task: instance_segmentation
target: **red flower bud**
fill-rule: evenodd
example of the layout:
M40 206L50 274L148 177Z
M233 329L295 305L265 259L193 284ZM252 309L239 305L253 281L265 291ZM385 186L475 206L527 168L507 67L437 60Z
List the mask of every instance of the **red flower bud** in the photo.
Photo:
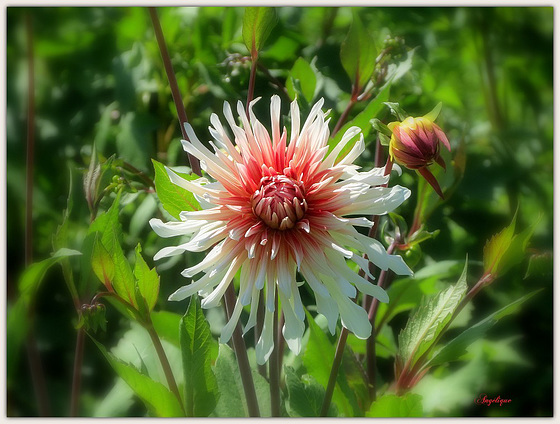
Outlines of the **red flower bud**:
M423 117L417 118L409 117L401 122L393 122L388 125L392 132L389 149L391 159L407 168L417 170L427 181L431 185L442 199L443 195L434 175L426 168L434 162L438 163L442 168L446 168L444 160L441 157L439 151L441 141L450 152L451 150L450 145L446 136L439 126L427 117Z

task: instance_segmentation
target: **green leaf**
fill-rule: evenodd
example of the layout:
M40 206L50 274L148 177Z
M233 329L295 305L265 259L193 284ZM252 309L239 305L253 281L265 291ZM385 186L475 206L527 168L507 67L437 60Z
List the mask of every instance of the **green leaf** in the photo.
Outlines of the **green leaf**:
M412 393L408 393L403 396L399 396L392 394L387 394L374 401L366 415L368 417L388 417L392 418L411 417L423 417L422 396Z
M133 390L138 397L140 398L152 415L159 417L177 417L184 416L181 406L175 396L162 384L153 380L139 371L133 366L122 361L106 350L104 346L98 342L92 337L92 339L115 371Z
M101 282L110 291L112 291L112 283L115 273L115 266L112 257L102 244L99 236L96 234L94 241L91 259L91 265L95 274Z
M184 387L186 410L187 416L196 417L206 417L210 415L216 406L219 393L216 378L211 367L211 345L216 343L211 334L209 325L201 309L198 296L192 296L186 312L180 323L180 336L184 375Z
M342 64L354 86L358 86L358 90L365 86L374 71L376 56L376 50L373 39L361 22L358 14L355 10L353 14L353 20L349 32L341 45L340 56Z
M180 348L180 323L183 317L179 314L167 311L155 311L151 313L151 318L153 325L161 339L170 343L179 348Z
M498 270L500 267L500 262L511 244L514 235L517 213L516 212L509 226L504 229L499 233L493 236L485 245L483 253L483 264L485 273L498 275Z
M177 219L180 219L179 212L199 210L200 207L196 199L192 193L171 182L163 164L152 159L155 172L155 177L154 181L156 188L156 193L164 208L168 212ZM181 177L188 180L195 180L199 176L182 174Z
M369 102L365 109L349 122L344 125L328 142L330 152L340 141L345 133L350 127L355 126L360 128L366 142L371 141L368 137L372 128L369 121L380 113L383 109L383 103L389 99L390 84L386 84L381 90L374 99ZM345 156L351 149L354 145L352 143L348 143L342 150L338 157L341 158Z
M407 112L403 110L399 103L395 102L384 102L385 105L389 107L391 114L393 114L399 121L403 121L409 116Z
M219 344L219 351L214 370L220 394L214 415L218 417L248 417L248 410L240 373L235 355L232 349L227 345L223 344ZM252 369L251 371L261 415L261 417L270 417L270 388L268 383L256 370Z
M151 270L144 260L141 254L142 249L139 242L135 250L136 257L136 261L134 270L134 274L136 278L138 287L141 297L145 300L148 310L151 311L154 307L157 301L159 292L160 282L160 278L156 271L155 267Z
M266 40L267 39L276 23L277 19L275 8L263 7L246 7L243 19L243 25L242 32L243 40L247 48L253 57L262 49Z
M553 273L553 256L552 252L544 252L531 255L529 259L529 262L526 273L524 277L525 279L531 277L542 277L551 276Z
M297 92L292 81L299 81L301 92L307 101L310 102L313 100L317 83L317 78L313 69L309 63L304 59L300 57L295 62L291 70L288 78L286 82L286 88L291 99L295 99Z
M288 393L288 402L286 405L287 411L290 417L320 417L321 410L325 394L325 390L310 374L305 374L300 378L292 367L286 365L284 368L286 379L286 385ZM337 410L335 404L331 403L328 411L327 416L332 417L337 417Z
M542 290L536 290L512 302L503 308L493 313L464 331L433 354L432 359L425 365L430 367L443 364L452 361L459 360L466 352L466 348L474 342L484 336L488 330L498 322L503 317L516 313L520 308L521 304Z
M81 252L71 249L63 248L54 253L50 258L32 264L27 268L25 270L19 280L18 285L20 295L27 307L31 304L48 269L53 265L59 262L64 258L71 256L81 255Z
M398 354L403 364L408 363L410 369L414 366L416 362L430 347L438 338L442 330L449 321L455 310L465 295L467 288L466 280L467 276L467 264L466 262L463 272L457 283L451 286L434 297L428 298L424 297L419 307L414 314L408 321L406 326L398 336L399 348Z

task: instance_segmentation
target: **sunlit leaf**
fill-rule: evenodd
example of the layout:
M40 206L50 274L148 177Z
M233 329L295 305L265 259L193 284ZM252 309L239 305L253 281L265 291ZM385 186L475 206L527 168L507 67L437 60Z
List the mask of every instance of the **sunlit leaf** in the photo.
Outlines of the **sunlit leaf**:
M286 379L286 386L288 393L288 402L286 406L288 413L291 417L320 417L322 406L325 394L325 390L311 375L307 374L300 377L296 374L295 370L289 366L284 367ZM329 417L337 417L337 410L335 404L331 403L327 415Z
M341 46L340 55L341 61L344 68L354 85L360 88L365 86L372 74L375 66L376 50L374 40L363 25L357 12L354 10L352 23L349 31Z
M139 243L135 249L136 261L134 269L134 273L141 296L145 300L148 310L151 311L157 302L159 292L160 278L155 269L156 268L150 269L144 260L141 254L141 247Z
M276 23L277 18L275 9L267 7L246 7L243 19L243 25L242 34L244 43L252 56L263 48L265 42Z
M407 395L399 396L392 394L386 394L372 403L371 407L366 414L367 417L387 417L392 418L415 417L423 417L422 397L421 395L410 393L405 394Z
M165 169L164 165L152 159L155 171L155 177L154 181L156 188L156 192L160 201L167 212L177 219L179 219L180 212L185 211L191 211L200 209L199 204L192 193L173 183L171 181ZM185 174L181 174L182 178L193 180L198 178L198 176L189 176Z
M313 100L315 91L317 84L317 78L313 69L309 63L304 59L300 57L296 61L293 66L286 82L286 88L292 100L295 98L297 93L292 80L299 81L301 91L308 103Z
M152 415L159 417L177 417L184 416L181 406L176 397L172 394L170 390L160 383L155 381L148 376L143 374L133 366L122 361L106 350L104 346L92 338L95 343L116 373L132 388L136 395L140 398Z
M416 362L430 347L437 339L462 299L467 289L467 265L466 263L463 272L457 283L449 287L435 296L430 298L424 297L419 307L413 315L409 319L406 326L398 336L399 348L398 354L403 364L408 364L408 369L412 368Z
M192 296L185 314L180 323L180 337L183 362L184 378L185 383L184 387L186 411L187 415L193 417L208 417L215 408L219 394L216 378L212 370L211 345L216 343L212 336L208 322L207 322L200 306L200 299L196 296Z

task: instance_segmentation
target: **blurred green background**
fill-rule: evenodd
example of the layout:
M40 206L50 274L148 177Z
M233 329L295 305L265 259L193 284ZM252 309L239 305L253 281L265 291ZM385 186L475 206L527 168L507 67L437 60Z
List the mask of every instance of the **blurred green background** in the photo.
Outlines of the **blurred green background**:
M438 123L446 132L455 150L463 142L466 150L466 174L453 196L428 219L428 230L441 229L439 236L422 245L425 256L436 261L448 259L463 261L468 253L474 273L479 272L484 242L508 224L518 206L518 229L524 229L541 216L529 249L534 264L527 273L528 259L482 293L474 302L479 318L536 288L545 289L514 316L497 326L477 348L485 361L438 370L429 383L443 397L426 399L425 413L435 416L550 416L552 412L552 299L553 133L553 8L393 8L360 8L359 14L381 49L387 36L402 38L406 52L415 48L411 70L392 86L390 98L413 115L424 115L440 101L444 104ZM40 261L52 253L52 235L61 223L72 173L74 197L70 228L76 249L88 228L89 212L83 195L82 176L88 166L94 142L98 152L106 157L114 154L152 177L151 157L170 165L186 165L174 106L147 11L141 8L8 8L7 12L7 290L9 303L15 298L18 279L24 267L27 77L28 59L26 17L32 21L35 69L35 140L33 257ZM250 63L241 36L242 8L158 8L159 14L189 120L202 140L207 140L210 113L221 113L223 101L246 100ZM269 96L279 92L273 80L285 81L298 56L313 62L319 76L315 98L324 97L326 106L334 111L331 129L350 99L351 83L340 63L340 46L352 20L352 8L283 8L277 9L279 19L259 59L267 71L258 72L254 96L263 96L256 115L266 116ZM35 333L43 361L53 414L66 416L75 340L74 311L59 269L53 269L43 284L36 308ZM159 210L153 195L140 192L130 198L122 216L128 248L141 241L148 261L163 244L146 223ZM83 415L95 415L116 378L99 353L90 345L84 358ZM38 414L26 360L23 350L8 385L8 415L23 416ZM163 269L160 308L183 313L185 306L164 301L177 286L177 265ZM506 407L490 408L473 404L480 393L513 399ZM104 340L110 345L123 334L111 323ZM415 195L398 211L409 220L413 214ZM130 400L121 415L142 414L142 407ZM406 171L398 182L415 189L415 175ZM371 167L373 144L360 160L364 167ZM354 116L366 105L360 103L351 111ZM392 120L388 112L380 117L386 123ZM109 323L120 318L108 311ZM287 111L288 99L283 96L283 112Z

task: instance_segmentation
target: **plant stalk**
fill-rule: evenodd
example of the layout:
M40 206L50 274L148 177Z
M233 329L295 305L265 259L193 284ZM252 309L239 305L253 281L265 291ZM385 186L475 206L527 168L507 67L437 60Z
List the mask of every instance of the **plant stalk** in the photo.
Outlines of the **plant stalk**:
M184 125L184 124L188 122L186 113L175 75L167 48L159 19L155 7L148 7L148 9L153 26L156 38L163 62L177 112L183 137L188 141L188 137ZM192 172L200 176L202 175L199 160L191 154L187 153L188 159Z
M339 369L342 361L343 354L347 339L348 335L348 330L344 327L343 327L339 337L331 370L320 415L322 417L326 417L331 403L332 397L334 390Z
M249 417L260 417L260 412L253 380L245 343L243 339L240 324L237 323L232 335L233 344L237 359L248 408ZM228 315L228 319L231 319L235 303L236 302L234 289L232 284L230 284L226 291L224 298Z
M163 369L170 391L174 394L178 401L184 413L185 412L182 399L171 368L170 364L166 355L160 339L156 331L150 318L147 318L150 320L147 322L141 322L149 334Z
M271 417L280 417L280 370L279 366L280 354L278 323L279 321L278 317L279 313L278 288L275 288L275 300L276 310L274 314L273 335L274 346L269 362L270 383L271 409Z

